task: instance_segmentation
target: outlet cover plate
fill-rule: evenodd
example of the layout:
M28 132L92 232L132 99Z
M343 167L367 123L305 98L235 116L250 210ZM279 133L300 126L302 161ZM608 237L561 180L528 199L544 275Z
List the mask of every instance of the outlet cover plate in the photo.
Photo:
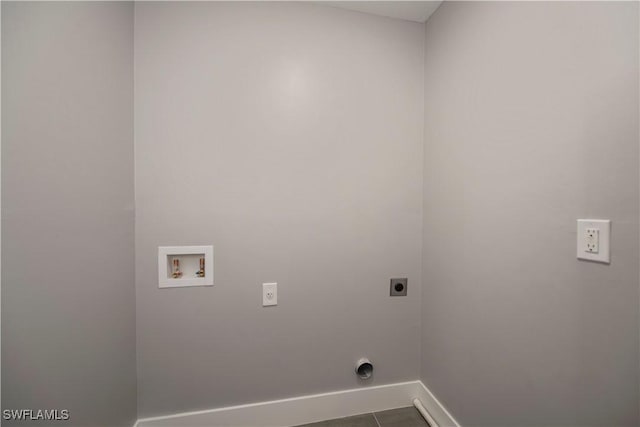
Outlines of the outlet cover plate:
M277 305L277 283L273 282L271 283L263 283L263 307L269 306L273 306Z
M579 259L604 263L610 263L610 236L611 220L589 219L578 219L577 224L577 258ZM596 242L596 250L591 245ZM596 231L595 239L591 237Z
M407 296L408 279L406 278L392 278L390 281L390 296Z

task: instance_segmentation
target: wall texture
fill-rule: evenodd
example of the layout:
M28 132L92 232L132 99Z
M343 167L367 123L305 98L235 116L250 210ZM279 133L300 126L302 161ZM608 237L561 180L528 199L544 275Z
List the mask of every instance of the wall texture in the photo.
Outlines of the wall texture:
M638 205L638 111L638 3L573 3L445 2L426 24L423 303L422 378L464 426L639 426ZM576 218L611 218L612 222L612 264L604 265L575 260Z
M146 416L278 398L359 386L352 369L357 358L367 355L377 367L372 385L415 379L419 374L423 108L423 25L308 4L144 3L136 4L135 39L136 239L136 267L139 399L140 416ZM214 244L215 286L207 288L158 289L156 264L158 245ZM261 283L270 281L279 282L279 306L261 307ZM409 297L389 298L390 277L409 277Z
M56 3L2 2L2 393L2 409L69 409L71 420L64 425L131 426L136 418L134 246L133 225L133 5L129 3Z

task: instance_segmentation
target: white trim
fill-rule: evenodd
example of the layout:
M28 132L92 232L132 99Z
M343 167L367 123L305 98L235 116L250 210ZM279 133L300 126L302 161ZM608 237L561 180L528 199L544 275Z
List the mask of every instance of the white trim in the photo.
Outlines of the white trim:
M167 427L258 426L292 426L355 415L411 406L414 398L418 398L441 427L461 427L421 381L406 382L338 391L227 407L139 419L133 427Z
M420 400L420 399L416 398L412 400L415 407L427 422L429 426L430 427L440 427L438 423L435 421L431 415L426 409Z
M421 402L425 408L439 425L442 427L461 427L460 425L446 408L426 386L422 381L418 381L422 389L422 393L417 397Z

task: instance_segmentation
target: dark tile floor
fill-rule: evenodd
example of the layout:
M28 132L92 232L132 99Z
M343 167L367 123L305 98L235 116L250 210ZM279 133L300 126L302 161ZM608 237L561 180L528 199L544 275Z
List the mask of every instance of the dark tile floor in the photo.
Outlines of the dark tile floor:
M336 419L307 424L297 427L428 427L429 425L415 408L411 407L402 408Z

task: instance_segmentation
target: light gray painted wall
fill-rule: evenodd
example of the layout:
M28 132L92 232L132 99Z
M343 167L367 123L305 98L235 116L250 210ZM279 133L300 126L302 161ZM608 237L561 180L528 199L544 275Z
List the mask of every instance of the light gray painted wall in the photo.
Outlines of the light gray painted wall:
M424 25L309 4L149 3L136 3L135 38L136 254L139 399L140 417L279 398L360 386L352 370L357 357L368 356L376 366L374 385L414 379L419 376L422 157ZM157 246L207 244L215 245L215 286L207 288L157 289ZM261 283L279 282L279 306L261 307ZM390 277L409 277L409 297L389 298Z
M135 328L133 174L133 7L132 3L65 2L2 2L2 363L2 408L68 409L72 419L63 425L92 426L132 426L136 417Z
M638 205L638 103L638 3L573 3L445 2L426 24L424 210L422 378L464 426L639 426ZM611 218L613 225L611 266L575 260L576 218Z

